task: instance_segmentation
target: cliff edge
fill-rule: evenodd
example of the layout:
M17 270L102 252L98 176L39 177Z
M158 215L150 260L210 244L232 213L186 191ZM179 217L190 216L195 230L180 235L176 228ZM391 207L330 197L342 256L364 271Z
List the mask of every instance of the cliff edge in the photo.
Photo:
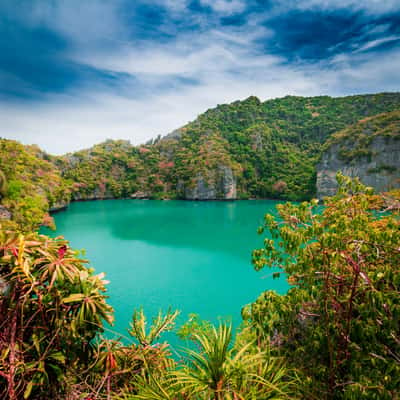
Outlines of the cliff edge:
M400 188L400 111L389 112L374 117L366 118L351 126L333 135L328 141L320 161L317 166L317 196L321 198L335 194L337 187L335 175L339 170L345 175L352 177L359 177L362 183L373 188L378 192L383 192L393 189Z

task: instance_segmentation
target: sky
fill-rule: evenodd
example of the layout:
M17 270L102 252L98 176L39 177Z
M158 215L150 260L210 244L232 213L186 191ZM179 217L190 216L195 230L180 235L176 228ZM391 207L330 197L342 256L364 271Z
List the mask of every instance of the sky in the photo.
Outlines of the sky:
M0 0L0 136L39 146L52 154L60 154L85 148L110 138L130 140L134 144L140 144L160 134L164 135L194 119L201 113L219 104L228 103L254 95L263 100L290 95L312 96L317 95L344 96L342 95L395 91L400 90L400 0Z

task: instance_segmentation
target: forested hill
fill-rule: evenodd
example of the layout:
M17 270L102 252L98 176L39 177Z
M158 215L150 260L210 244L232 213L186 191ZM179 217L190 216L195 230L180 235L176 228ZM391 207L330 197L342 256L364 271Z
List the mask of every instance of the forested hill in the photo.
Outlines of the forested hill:
M202 114L194 121L164 138L163 148L168 147L171 155L173 148L178 155L177 161L185 165L185 158L190 165L179 171L178 178L190 185L194 185L199 176L211 175L207 160L211 154L215 159L215 142L219 143L223 150L221 155L223 160L228 159L236 177L239 197L280 197L296 200L308 198L315 194L315 166L321 155L321 145L333 133L366 117L394 110L400 109L400 93L382 93L371 95L363 95L334 98L326 96L314 97L297 97L291 96L262 102L253 96L243 101L238 101L228 105L220 105ZM184 155L180 154L183 147Z
M162 138L158 138L140 146L132 146L129 142L121 140L110 140L87 149L59 157L50 156L38 150L4 139L0 141L0 162L6 184L1 190L0 196L2 204L13 213L14 220L27 217L34 223L49 209L65 205L70 197L75 200L129 197L163 199L203 199L278 198L293 200L309 199L316 194L316 169L326 142L335 132L342 131L351 125L377 115L400 109L400 92L334 98L326 96L312 97L299 97L291 96L262 102L254 96L206 111L193 121ZM392 171L395 183L399 171ZM346 142L350 146L353 138L349 137ZM382 125L387 119L381 117Z

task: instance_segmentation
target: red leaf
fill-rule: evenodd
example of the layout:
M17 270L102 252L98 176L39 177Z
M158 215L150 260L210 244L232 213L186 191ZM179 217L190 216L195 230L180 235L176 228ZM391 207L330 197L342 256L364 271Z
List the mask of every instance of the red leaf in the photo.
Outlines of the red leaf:
M58 250L58 255L60 259L63 258L67 250L67 246L65 245L61 246Z

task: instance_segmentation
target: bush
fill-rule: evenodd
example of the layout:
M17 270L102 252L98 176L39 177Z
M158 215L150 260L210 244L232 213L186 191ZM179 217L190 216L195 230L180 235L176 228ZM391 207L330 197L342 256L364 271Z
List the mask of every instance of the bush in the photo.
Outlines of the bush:
M332 399L396 399L400 385L400 339L399 332L400 310L400 247L399 195L373 195L371 189L363 186L357 181L338 175L340 187L337 195L326 199L326 207L320 213L316 200L298 205L288 204L278 206L279 220L270 215L265 215L265 224L260 230L269 232L264 248L253 252L253 262L256 268L277 267L288 279L292 286L286 295L280 296L272 292L266 292L252 305L243 311L244 316L265 342L273 345L273 351L284 356L288 364L298 369L303 375L303 389L307 398Z
M92 270L85 268L85 261L80 259L77 252L69 248L68 242L61 238L53 239L39 234L30 234L25 236L1 229L0 234L0 396L12 400L23 398L41 399L46 398L58 398L67 384L65 372L81 364L87 366L92 350L91 342L98 332L102 332L103 321L112 322L111 309L106 303L104 294L105 288L101 275L95 276Z

